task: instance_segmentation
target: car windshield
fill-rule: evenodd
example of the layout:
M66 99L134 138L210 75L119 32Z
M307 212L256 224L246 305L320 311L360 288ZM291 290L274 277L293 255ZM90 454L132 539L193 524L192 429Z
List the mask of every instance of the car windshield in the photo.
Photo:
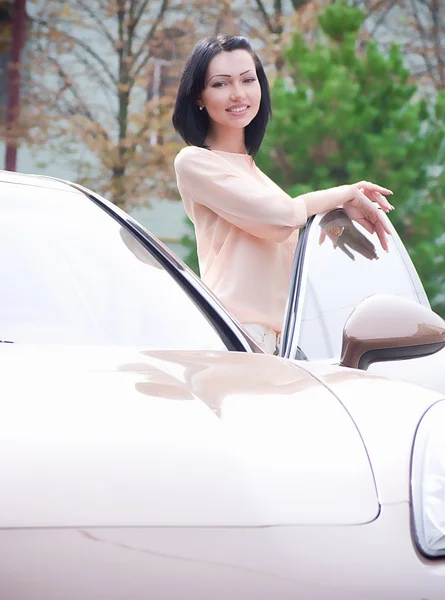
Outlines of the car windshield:
M130 232L80 192L26 185L3 183L0 198L0 275L2 284L0 298L0 340L4 342L37 344L104 344L176 349L225 349L219 335L180 286Z
M341 349L343 328L348 317L361 301L367 297L376 294L386 294L397 295L428 306L428 302L420 281L408 255L395 230L389 238L389 253L383 250L376 235L371 235L357 223L350 220L343 210L339 209L326 214L320 219L316 219L310 227L307 246L304 255L304 265L299 303L301 314L301 324L298 334L298 345L308 359L318 359L339 358Z

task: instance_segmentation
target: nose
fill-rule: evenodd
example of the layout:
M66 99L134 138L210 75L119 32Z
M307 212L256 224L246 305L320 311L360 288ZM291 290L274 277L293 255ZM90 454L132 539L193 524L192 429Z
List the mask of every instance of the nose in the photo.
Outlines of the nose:
M233 88L231 92L231 100L234 101L239 101L244 98L244 93L241 88L240 88L236 86L236 87Z

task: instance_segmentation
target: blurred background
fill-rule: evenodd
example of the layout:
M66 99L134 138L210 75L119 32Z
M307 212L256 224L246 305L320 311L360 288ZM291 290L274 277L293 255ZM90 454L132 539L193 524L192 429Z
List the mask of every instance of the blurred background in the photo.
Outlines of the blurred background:
M197 270L193 229L185 216L176 187L172 161L183 144L171 127L171 115L180 72L188 53L200 37L222 33L247 36L264 63L271 82L274 114L257 160L258 166L291 194L367 179L392 189L397 210L390 215L419 272L433 308L445 317L445 169L445 0L220 0L0 0L0 169L51 175L84 184L132 214Z

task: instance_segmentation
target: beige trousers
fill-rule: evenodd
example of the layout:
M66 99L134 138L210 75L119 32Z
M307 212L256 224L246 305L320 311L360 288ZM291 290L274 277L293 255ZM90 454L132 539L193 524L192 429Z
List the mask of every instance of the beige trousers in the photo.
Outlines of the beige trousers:
M273 330L262 325L253 323L242 324L246 330L262 349L269 354L278 355L280 346L280 333Z

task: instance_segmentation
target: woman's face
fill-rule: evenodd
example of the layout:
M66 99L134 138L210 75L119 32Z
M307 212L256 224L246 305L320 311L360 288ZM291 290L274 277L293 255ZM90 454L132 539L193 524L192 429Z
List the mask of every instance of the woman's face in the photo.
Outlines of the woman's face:
M208 67L205 82L205 87L201 95L199 105L204 107L210 117L212 129L231 128L241 129L247 126L258 113L261 97L261 88L257 76L253 57L245 50L235 50L230 52L222 51L211 60Z

